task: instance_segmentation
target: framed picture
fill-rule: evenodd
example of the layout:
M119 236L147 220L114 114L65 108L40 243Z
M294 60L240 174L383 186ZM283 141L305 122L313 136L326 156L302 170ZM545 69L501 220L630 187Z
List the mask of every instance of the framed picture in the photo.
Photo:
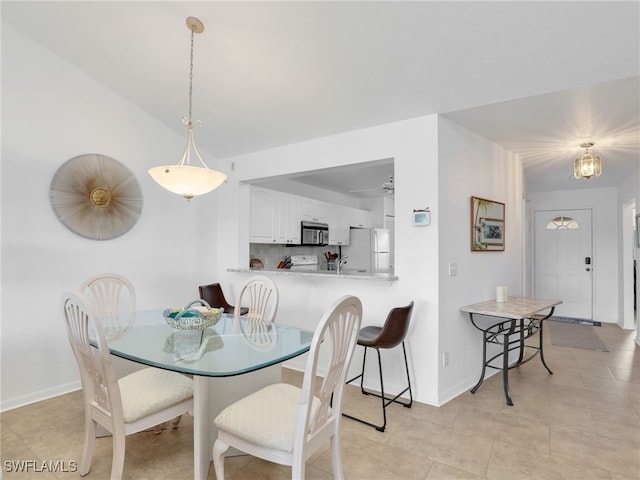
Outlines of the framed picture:
M480 218L479 222L480 226L480 242L489 245L497 245L504 246L504 221L499 219L487 218Z
M636 246L640 248L640 213L635 215L635 222L636 232L635 230Z
M472 196L470 204L470 219L471 251L504 251L505 247L505 203Z

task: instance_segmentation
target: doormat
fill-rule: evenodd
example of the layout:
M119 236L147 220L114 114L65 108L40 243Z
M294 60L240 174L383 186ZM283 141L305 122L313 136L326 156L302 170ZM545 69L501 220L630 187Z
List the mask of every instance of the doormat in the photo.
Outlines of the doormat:
M584 319L568 317L552 316L547 320L570 323L586 325L595 326L599 327L602 326L601 322L589 320L590 319Z
M551 340L554 345L608 352L609 351L607 347L597 334L594 328L590 325L585 325L567 322L551 320L548 324L551 336Z

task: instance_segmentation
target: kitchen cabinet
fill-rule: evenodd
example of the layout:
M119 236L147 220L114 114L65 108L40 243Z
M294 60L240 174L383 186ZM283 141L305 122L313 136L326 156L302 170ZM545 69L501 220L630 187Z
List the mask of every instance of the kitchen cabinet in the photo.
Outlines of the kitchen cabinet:
M328 208L328 204L324 202L309 198L304 197L300 197L301 215L301 220L320 223L327 223L328 216L327 212Z
M250 243L287 244L300 244L300 204L299 197L258 187L252 187L250 205Z
M328 210L329 237L328 244L331 245L349 245L350 241L350 230L348 210L349 209L339 205L329 205Z
M282 193L280 198L278 215L279 229L280 234L277 239L284 240L277 243L294 244L299 244L301 241L301 231L300 198L294 195L286 194Z
M280 192L276 192L275 198L273 223L274 221L273 232L274 242L272 243L282 244L286 243L287 235L287 200Z
M251 187L250 204L250 243L276 243L275 236L275 217L277 209L277 203L276 194L277 192L256 187Z
M305 221L321 223L327 223L329 227L329 245L350 245L350 227L365 228L373 228L373 215L369 211L325 202L295 195L252 186L251 190L250 211L250 243L277 244L288 244L295 245L300 243L301 239L300 222Z
M373 228L373 221L371 212L362 209L350 208L349 211L349 225L353 227L362 228Z

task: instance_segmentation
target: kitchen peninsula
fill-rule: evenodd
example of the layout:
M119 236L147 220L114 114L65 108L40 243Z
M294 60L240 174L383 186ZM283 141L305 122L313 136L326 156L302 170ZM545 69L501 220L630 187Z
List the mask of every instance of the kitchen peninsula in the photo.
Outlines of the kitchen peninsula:
M246 267L237 267L235 268L227 268L227 272L259 274L283 276L314 277L359 280L385 282L392 282L399 279L394 273L378 273L370 274L353 271L346 269L340 273L328 270L300 271L293 271L289 269L253 269Z

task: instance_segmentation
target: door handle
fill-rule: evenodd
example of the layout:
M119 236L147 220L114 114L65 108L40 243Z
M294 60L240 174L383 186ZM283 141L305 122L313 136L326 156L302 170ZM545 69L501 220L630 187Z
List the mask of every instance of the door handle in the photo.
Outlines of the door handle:
M587 267L586 270L587 272L591 271L591 268Z

